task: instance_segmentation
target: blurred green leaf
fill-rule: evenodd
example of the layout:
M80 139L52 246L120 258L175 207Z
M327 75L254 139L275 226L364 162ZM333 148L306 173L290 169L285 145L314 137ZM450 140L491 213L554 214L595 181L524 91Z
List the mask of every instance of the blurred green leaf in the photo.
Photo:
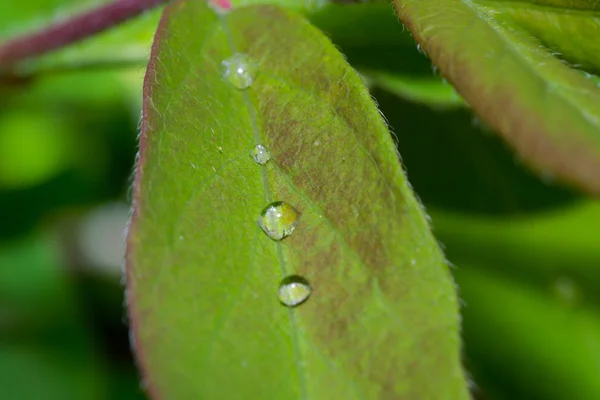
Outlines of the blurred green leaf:
M146 78L145 107L134 216L128 239L128 278L130 314L136 338L136 348L152 393L167 398L274 398L381 399L388 398L465 399L469 397L460 364L457 305L451 277L419 205L406 182L390 136L361 79L326 38L297 15L270 5L241 8L220 17L201 2L187 1L168 7ZM261 210L273 200L284 200L302 213L294 233L280 242L270 240L256 224ZM296 309L286 308L276 300L281 280L292 273L307 278L315 293ZM238 90L224 75L223 61L240 52L250 57L240 66L252 71L254 61L258 71L248 90ZM261 168L249 155L258 142L269 148L273 158Z
M574 204L532 214L499 218L468 215L429 210L434 222L436 237L447 246L447 255L452 262L483 265L516 278L520 278L541 287L551 287L565 279L571 280L585 292L584 296L600 305L600 248L598 244L598 226L600 226L600 202L579 202Z
M79 351L82 349L57 348L35 345L20 345L1 343L0 348L0 384L3 398L11 399L34 400L38 399L51 400L102 400L107 399L104 390L104 384L102 375L98 373L98 368L93 357ZM69 355L69 350L74 351Z
M361 73L365 75L368 81L373 85L384 89L402 98L417 103L423 103L428 105L432 108L439 109L454 108L466 106L464 102L451 86L441 79L433 76L420 78L413 77L372 70L362 70Z
M44 233L25 238L18 241L7 242L0 245L0 331L34 325L39 325L60 317L69 312L68 301L68 287L61 264L60 251L55 237L49 233Z
M29 187L58 174L73 164L76 154L69 127L64 126L64 121L48 113L20 112L14 111L0 116L0 188L14 188Z
M396 5L400 16L441 71L456 87L458 91L484 120L505 137L528 162L540 169L579 186L596 195L600 194L600 118L600 89L593 74L600 71L599 41L600 25L594 17L600 9L597 3L589 1L575 2L565 0L468 2L460 0L396 0ZM579 64L586 72L576 69L565 60Z
M470 111L462 108L448 109L432 109L431 104L417 104L380 89L374 89L373 93L395 136L409 179L416 192L427 207L479 214L515 214L558 207L572 202L577 196L552 182L534 175L517 162L512 154L500 140L475 121Z
M581 307L575 310L545 293L507 279L480 268L464 267L471 264L460 264L454 272L464 304L462 311L467 362L473 369L476 381L480 383L484 390L488 382L503 387L506 398L536 400L594 400L600 398L600 382L598 378L598 361L600 357L600 315L595 311Z
M96 351L92 336L82 322L70 278L67 273L58 237L52 232L47 230L17 241L3 242L0 248L0 382L3 398L31 400L36 399L62 400L105 399L106 387L103 360Z
M20 169L22 165L36 167L37 179L26 184L0 187L0 237L10 237L25 233L50 215L69 207L93 203L125 196L134 159L141 93L142 74L136 69L97 72L83 71L66 75L53 75L33 80L24 87L1 88L0 97L0 124L5 119L9 121L6 134L17 141L24 141L21 129L30 130L30 137L41 137L41 141L32 141L30 149L14 145L12 154L7 146L0 150L11 155L0 160L0 165L5 166L6 174L14 180L24 174ZM37 159L35 150L43 151L38 158L50 157L52 146L58 147L57 152L69 151L63 159L43 163ZM49 141L49 145L41 146L43 140Z

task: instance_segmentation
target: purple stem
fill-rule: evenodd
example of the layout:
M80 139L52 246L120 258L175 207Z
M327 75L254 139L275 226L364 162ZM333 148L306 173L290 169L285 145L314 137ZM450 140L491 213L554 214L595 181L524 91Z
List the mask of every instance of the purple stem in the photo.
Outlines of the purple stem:
M93 35L134 17L145 11L170 0L115 0L115 1L46 28L34 33L12 39L0 44L0 68L14 64L22 60L43 54Z

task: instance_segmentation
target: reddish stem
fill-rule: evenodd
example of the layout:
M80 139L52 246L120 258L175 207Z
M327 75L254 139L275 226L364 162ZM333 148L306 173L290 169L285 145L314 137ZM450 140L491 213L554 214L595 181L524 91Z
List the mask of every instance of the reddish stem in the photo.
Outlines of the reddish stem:
M0 67L12 64L31 57L40 55L93 35L134 17L162 3L166 3L169 0L115 0L114 2L102 6L54 25L28 35L12 39L0 45Z

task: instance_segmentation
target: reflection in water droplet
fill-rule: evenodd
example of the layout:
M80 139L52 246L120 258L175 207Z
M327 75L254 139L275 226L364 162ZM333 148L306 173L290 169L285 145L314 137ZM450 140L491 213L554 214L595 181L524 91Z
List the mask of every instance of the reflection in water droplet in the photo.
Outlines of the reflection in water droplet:
M262 210L259 220L259 225L270 238L276 240L280 240L287 236L291 235L297 224L301 213L287 203L281 201L277 201L270 204Z
M257 72L257 66L246 54L240 53L235 53L234 55L222 63L225 68L224 76L233 86L239 89L245 89L252 85Z
M263 165L267 163L271 158L271 154L267 148L260 144L257 144L250 153L255 162L261 165Z
M280 284L279 291L279 299L282 304L288 307L294 307L306 301L310 296L312 292L312 289L309 283L305 278L296 275L292 275L283 279Z

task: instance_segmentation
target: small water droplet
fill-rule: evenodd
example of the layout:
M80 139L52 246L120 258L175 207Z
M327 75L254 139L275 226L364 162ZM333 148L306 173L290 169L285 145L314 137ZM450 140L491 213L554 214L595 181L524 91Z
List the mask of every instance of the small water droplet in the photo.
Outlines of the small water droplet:
M224 76L233 86L239 89L246 89L253 84L257 71L257 66L246 54L240 53L235 53L234 55L222 63L225 68Z
M281 201L277 201L270 204L262 210L258 223L263 230L271 239L280 240L287 236L291 235L297 224L301 213L287 203Z
M271 154L269 150L261 144L257 144L253 149L250 154L254 161L259 164L262 165L266 164L271 158Z
M282 304L288 307L294 307L299 305L306 301L310 296L312 292L312 289L309 283L305 278L295 275L291 275L282 280L279 287L279 299Z
M415 259L411 259L410 263L412 267L413 266L416 265L416 260Z

